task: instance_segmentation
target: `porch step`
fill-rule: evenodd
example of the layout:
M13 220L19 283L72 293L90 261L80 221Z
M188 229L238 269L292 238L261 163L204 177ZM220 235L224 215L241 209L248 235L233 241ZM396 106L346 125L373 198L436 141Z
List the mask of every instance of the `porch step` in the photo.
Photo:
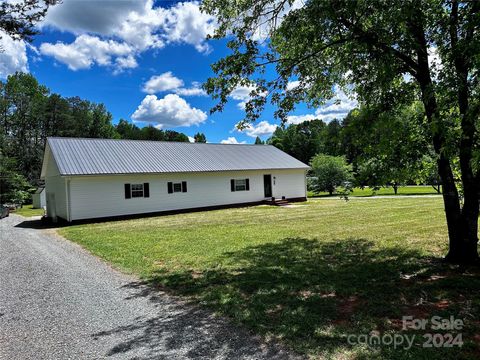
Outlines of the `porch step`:
M274 199L270 200L266 200L265 203L269 205L276 206L285 206L289 204L288 200L277 199L273 200Z

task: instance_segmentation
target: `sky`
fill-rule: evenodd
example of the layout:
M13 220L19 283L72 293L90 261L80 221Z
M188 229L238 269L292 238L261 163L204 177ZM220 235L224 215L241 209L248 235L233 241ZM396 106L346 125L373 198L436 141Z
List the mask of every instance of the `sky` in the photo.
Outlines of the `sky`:
M76 96L98 103L104 103L113 116L114 122L125 119L141 127L151 125L161 129L170 129L185 133L191 137L198 132L203 132L211 143L253 143L257 135L265 141L280 123L273 116L275 108L269 104L258 121L241 132L234 126L244 118L243 104L248 101L250 89L240 86L231 94L229 102L221 113L210 114L210 110L216 103L200 87L213 74L211 64L229 53L224 40L206 40L207 34L212 34L216 26L216 19L200 11L198 2L189 2L138 0L65 0L61 4L50 8L45 19L38 25L40 32L31 44L13 40L3 34L0 43L4 50L0 55L0 80L17 71L29 72L53 92L65 97ZM335 118L342 119L356 105L356 101L347 97L341 90L336 89L336 97L320 108L312 109L301 103L289 117L288 123L297 123L314 119L322 119L327 122ZM289 86L296 86L293 78Z

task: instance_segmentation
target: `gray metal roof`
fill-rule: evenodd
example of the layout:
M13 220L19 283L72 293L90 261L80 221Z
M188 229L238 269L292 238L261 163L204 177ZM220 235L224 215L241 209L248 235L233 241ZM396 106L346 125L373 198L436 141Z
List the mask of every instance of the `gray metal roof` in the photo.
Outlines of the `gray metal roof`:
M308 166L296 159L271 145L217 144L124 140L102 139L68 138L48 138L48 145L51 150L61 175L84 175L117 174L191 172L203 172L268 169L307 169Z

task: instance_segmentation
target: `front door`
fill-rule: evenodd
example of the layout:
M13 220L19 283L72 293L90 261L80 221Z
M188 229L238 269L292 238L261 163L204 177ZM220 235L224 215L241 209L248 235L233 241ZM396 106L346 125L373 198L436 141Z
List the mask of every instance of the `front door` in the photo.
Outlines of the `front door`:
M271 175L264 175L264 194L266 198L268 197L272 197L272 188Z

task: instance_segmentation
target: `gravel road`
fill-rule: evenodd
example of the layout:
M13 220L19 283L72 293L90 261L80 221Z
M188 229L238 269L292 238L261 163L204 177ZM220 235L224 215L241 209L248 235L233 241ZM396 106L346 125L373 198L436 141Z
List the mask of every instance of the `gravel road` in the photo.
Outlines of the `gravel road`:
M37 222L14 215L0 220L0 359L125 359L289 359L295 357L276 345L264 343L257 337L204 310L161 292L152 290L133 277L120 273L74 244L59 237L51 230L36 229L33 225Z

